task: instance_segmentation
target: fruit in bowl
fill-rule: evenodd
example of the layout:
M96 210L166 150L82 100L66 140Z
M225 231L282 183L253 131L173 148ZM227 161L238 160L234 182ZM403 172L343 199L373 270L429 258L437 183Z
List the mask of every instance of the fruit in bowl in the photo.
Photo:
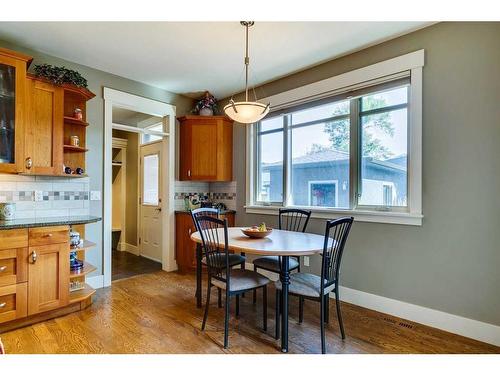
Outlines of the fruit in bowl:
M254 225L250 228L242 229L243 233L247 236L253 238L263 238L267 236L272 232L272 228L267 227L265 223L264 222L259 225L260 226Z

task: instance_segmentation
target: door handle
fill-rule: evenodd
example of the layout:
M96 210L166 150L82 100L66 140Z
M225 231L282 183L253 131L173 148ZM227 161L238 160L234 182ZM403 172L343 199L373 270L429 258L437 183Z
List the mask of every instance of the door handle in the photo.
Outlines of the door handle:
M33 251L31 254L31 263L34 264L36 263L38 255L37 255L36 251Z
M155 209L156 211L161 212L162 208L161 210L161 207L159 207Z
M189 169L187 172L187 176L190 177L191 177L191 172Z
M6 302L2 302L4 303L0 303L0 308L4 308L6 306Z
M33 164L32 159L31 157L27 157L25 161L25 166L27 170L31 169Z
M7 266L1 266L0 269L0 273L5 271L7 268Z

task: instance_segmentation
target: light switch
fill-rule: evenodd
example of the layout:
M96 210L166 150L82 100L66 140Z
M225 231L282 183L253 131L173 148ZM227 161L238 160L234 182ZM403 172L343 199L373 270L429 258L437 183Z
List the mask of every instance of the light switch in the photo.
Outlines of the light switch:
M309 261L309 257L308 256L304 256L303 259L304 266L308 266L310 265Z
M96 201L100 201L101 199L101 191L90 191L90 200Z

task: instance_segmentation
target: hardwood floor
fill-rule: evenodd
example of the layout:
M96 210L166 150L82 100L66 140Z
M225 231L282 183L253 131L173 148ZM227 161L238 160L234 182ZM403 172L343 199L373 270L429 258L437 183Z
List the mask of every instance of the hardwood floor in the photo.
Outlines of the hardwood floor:
M112 279L113 281L134 276L160 271L162 267L161 263L139 256L137 256L126 251L118 251L114 249L112 251Z
M266 353L279 354L279 342L272 337L274 330L274 289L269 292L269 313L268 334L261 330L261 296L259 292L257 306L251 303L251 296L242 299L239 319L234 319L234 303L230 325L229 350L222 349L223 331L223 309L217 308L217 294L214 290L206 331L201 331L202 310L195 307L194 291L195 281L194 276L161 271L115 281L111 288L97 290L94 304L85 310L38 324L1 334L7 353ZM500 353L500 348L344 303L343 309L347 340L341 341L336 319L334 304L332 302L330 323L327 329L327 353ZM319 353L320 349L318 304L306 300L304 322L299 325L297 321L298 309L297 299L292 298L290 324L290 353Z

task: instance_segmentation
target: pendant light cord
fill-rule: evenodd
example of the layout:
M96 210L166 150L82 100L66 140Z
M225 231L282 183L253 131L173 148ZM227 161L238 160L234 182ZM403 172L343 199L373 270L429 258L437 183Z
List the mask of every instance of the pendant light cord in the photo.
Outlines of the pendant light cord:
M248 102L248 73L249 63L248 48L249 40L248 42L249 28L249 23L245 24L246 30L246 53L244 62L245 64L245 101Z

